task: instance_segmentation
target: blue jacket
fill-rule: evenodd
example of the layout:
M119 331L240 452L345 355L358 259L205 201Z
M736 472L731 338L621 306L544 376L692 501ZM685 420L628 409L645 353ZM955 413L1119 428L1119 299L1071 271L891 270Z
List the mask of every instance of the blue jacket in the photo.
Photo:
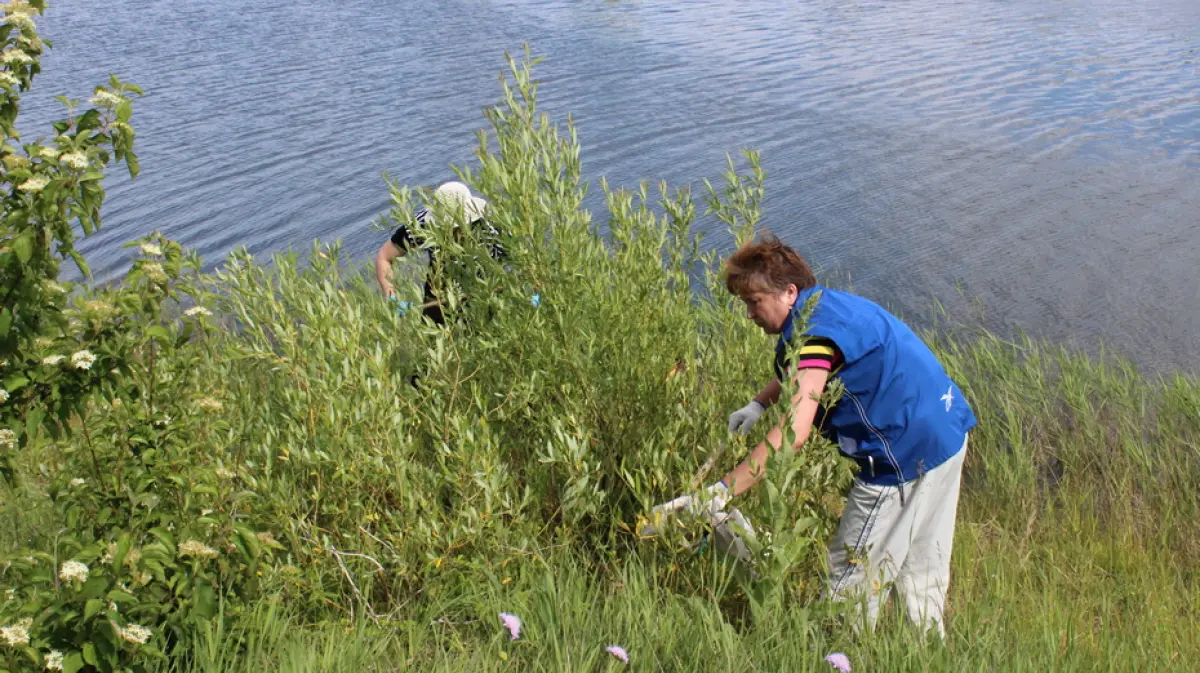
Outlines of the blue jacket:
M859 479L871 484L892 485L912 481L955 455L964 444L967 432L977 424L965 397L924 342L901 321L878 305L859 296L818 286L800 292L777 343L777 360L783 356L793 335L793 323L800 320L808 299L820 292L804 335L826 337L834 342L843 355L843 365L834 375L845 385L845 395L826 415L823 430L834 432L842 453L860 463Z

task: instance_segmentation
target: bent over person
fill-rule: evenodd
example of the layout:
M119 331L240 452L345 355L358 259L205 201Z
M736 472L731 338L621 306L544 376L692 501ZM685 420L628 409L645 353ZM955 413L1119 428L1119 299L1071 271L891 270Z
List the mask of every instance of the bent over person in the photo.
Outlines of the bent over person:
M433 193L433 200L440 211L448 213L461 213L462 221L475 228L481 229L493 258L503 257L504 253L498 239L500 234L484 220L487 201L480 197L473 196L467 186L461 182L451 181L438 186ZM392 280L392 264L394 260L407 254L411 249L420 247L424 243L419 233L402 224L379 249L375 259L377 280L384 295L393 300L398 300ZM423 314L436 324L445 324L443 307L434 292L427 273L423 288ZM422 208L415 213L414 218L417 224L423 226L429 223L432 214L428 208ZM430 267L443 263L437 250L430 250ZM399 302L400 311L408 309L406 302Z
M724 270L727 288L745 303L748 317L768 334L777 334L775 377L748 404L730 416L730 430L747 433L765 409L779 400L785 375L796 383L789 417L795 438L790 450L798 450L811 434L820 398L830 378L838 377L846 389L841 399L824 414L824 427L835 434L841 452L859 467L834 539L829 544L829 596L835 600L865 601L867 624L873 628L889 586L895 586L905 598L909 618L924 629L932 628L944 636L944 616L961 475L968 434L977 422L962 393L924 342L900 320L868 299L819 286L807 263L795 250L769 235L743 246L727 260ZM654 509L657 516L689 512L723 513L728 501L761 481L769 453L782 447L784 434L780 424L752 451L750 457L698 496L683 496ZM817 297L805 333L797 334L805 304ZM789 343L795 360L788 363Z

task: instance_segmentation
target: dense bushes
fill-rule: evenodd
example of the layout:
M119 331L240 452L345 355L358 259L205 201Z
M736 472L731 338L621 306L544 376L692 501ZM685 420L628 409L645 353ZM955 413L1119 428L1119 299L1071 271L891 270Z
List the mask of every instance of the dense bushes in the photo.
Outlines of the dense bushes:
M455 316L448 329L432 328L413 313L397 317L358 273L343 267L336 248L315 248L305 262L283 255L267 267L238 254L211 279L218 313L230 318L230 328L216 334L213 380L226 381L225 399L239 429L218 452L255 470L273 520L287 523L291 548L311 556L298 565L325 573L317 584L332 602L349 595L371 614L529 558L548 545L581 546L600 564L635 541L629 526L648 505L675 491L693 487L740 457L742 446L728 447L722 418L768 374L766 341L725 299L699 300L692 287L697 278L718 298L712 256L702 256L690 228L696 209L685 191L653 201L645 188L636 193L610 190L608 236L602 235L582 210L577 147L569 124L565 132L536 110L536 89L526 64L514 64L503 104L489 111L493 134L481 137L478 168L463 174L490 202L491 222L506 235L507 256L498 261L444 217L426 236L452 263L435 270L434 282ZM787 493L789 516L829 521L826 494L847 476L827 452L818 452ZM744 236L755 219L762 177L751 154L752 175L731 175L728 193L710 192L709 204ZM405 221L413 205L413 193L393 185L393 223ZM711 456L709 476L695 473ZM527 299L535 291L543 298L537 307Z
M536 567L551 549L573 549L600 571L624 549L667 554L663 575L675 587L704 583L703 563L679 565L698 529L658 547L639 543L630 526L647 505L708 480L740 457L746 447L726 437L723 420L769 373L766 342L715 286L715 266L690 229L697 210L688 192L605 190L611 217L603 234L583 208L575 132L539 112L530 59L512 66L501 104L487 111L491 133L481 133L477 166L461 168L462 176L491 201L490 220L504 233L507 256L499 261L445 216L425 236L451 263L435 268L433 280L454 318L444 329L423 322L415 311L400 317L332 247L316 245L306 259L284 254L266 265L237 252L212 275L200 274L200 260L156 234L134 244L132 269L122 284L101 289L57 287L58 260L73 254L70 216L88 233L99 224L100 170L114 159L132 165L129 84L97 89L94 109L56 126L58 150L6 147L6 212L0 268L19 301L5 304L4 455L16 468L6 506L14 548L0 571L12 592L0 611L0 622L11 628L8 666L139 669L165 654L188 651L199 626L218 614L235 620L247 603L269 592L304 614L385 618L468 585ZM848 475L829 452L814 452L776 473L780 487L744 509L777 533L762 554L765 579L749 597L760 609L781 599L790 573L815 572L832 492ZM740 238L752 232L763 187L755 155L748 176L730 172L725 190L709 189L708 205ZM390 227L408 219L416 194L394 184ZM17 8L5 26L32 31L31 11ZM5 91L13 110L27 75ZM90 158L87 172L63 158L75 152ZM39 174L48 180L39 190L27 187Z

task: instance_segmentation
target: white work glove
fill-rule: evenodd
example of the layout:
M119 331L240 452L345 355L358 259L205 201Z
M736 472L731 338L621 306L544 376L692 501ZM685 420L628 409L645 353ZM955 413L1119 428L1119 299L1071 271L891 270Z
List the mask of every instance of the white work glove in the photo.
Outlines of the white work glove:
M657 534L663 527L666 521L675 516L687 516L693 518L706 515L712 520L722 513L732 495L724 482L718 482L696 495L684 495L654 507L651 511L650 518L641 528L639 532L642 536L651 536Z
M756 539L756 531L749 520L736 508L732 508L728 513L721 511L712 515L711 522L713 526L719 530L723 528L729 529L735 535L752 539Z
M748 404L730 415L728 428L731 433L736 433L744 435L749 433L751 429L766 409L761 403L756 400L752 400Z
M712 517L713 532L712 541L715 548L722 553L748 564L752 563L753 555L745 540L756 540L756 532L751 523L737 508L733 508L728 513L720 512Z

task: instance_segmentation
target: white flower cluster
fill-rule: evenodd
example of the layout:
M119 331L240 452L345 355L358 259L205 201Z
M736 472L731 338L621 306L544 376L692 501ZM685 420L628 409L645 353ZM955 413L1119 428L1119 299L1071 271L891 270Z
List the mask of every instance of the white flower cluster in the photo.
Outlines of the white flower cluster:
M141 244L140 249L143 254L150 256L162 256L162 251L161 247L155 244L146 242Z
M10 398L10 393L6 390L0 387L0 404L6 403Z
M69 485L73 487L77 487L82 486L87 484L86 479L80 478L74 478L70 480Z
M62 355L52 355L46 357L42 359L42 364L48 366L56 366L60 364L66 357Z
M212 312L207 308L200 306L196 306L188 309L184 312L186 316L191 317L201 316L206 317L212 315Z
M44 49L44 42L35 34L29 35L31 34L22 33L18 38L18 43L24 46L27 51L36 54L40 54Z
M32 62L32 57L21 49L12 49L4 52L0 58L0 62L9 65L25 65Z
M5 428L0 428L0 450L10 450L16 448L17 436L12 430Z
M85 311L96 315L99 317L106 317L115 311L113 305L107 302L99 300L90 300L84 304Z
M0 72L0 85L11 87L15 87L19 84L19 80L15 76L5 70L4 72Z
M31 620L27 619L10 626L0 627L0 637L8 647L15 647L30 644L29 629L32 624Z
M223 467L215 469L214 474L219 478L229 480L236 478L236 473L233 471Z
M31 28L35 25L32 19L27 13L21 12L14 12L6 17L6 21L14 28L21 29Z
M97 357L87 349L76 352L72 355L71 360L72 366L77 369L84 370L90 369Z
M149 628L135 624L128 625L115 628L119 637L127 642L138 644L144 644L149 641L150 637L152 636L152 632Z
M26 192L36 192L40 191L49 184L49 180L45 176L35 175L22 182L19 186L19 189Z
M207 411L218 411L222 409L223 405L220 401L210 397L205 397L198 400L197 405L200 409Z
M47 292L57 294L62 294L66 292L66 288L55 281L51 280L45 280L42 284L43 289Z
M156 262L148 262L142 266L142 270L145 274L152 282L161 283L165 283L167 280L167 276L161 264Z
M51 650L46 656L44 662L44 668L48 671L63 671L64 656L62 652L55 650Z
M189 540L182 542L179 546L179 552L180 556L189 556L208 559L217 557L219 552L201 542L194 540Z
M8 14L20 12L23 13L28 13L33 9L26 0L12 0L12 1L2 5L0 5L0 11Z
M123 97L117 94L104 90L97 90L89 101L92 104L98 107L108 109L112 109L126 100Z
M83 582L87 580L89 573L88 566L80 562L71 560L64 562L60 568L59 574L59 578L65 581L76 581Z
M60 163L75 171L81 171L86 169L89 164L87 157L83 152L74 151L62 155L59 158Z

